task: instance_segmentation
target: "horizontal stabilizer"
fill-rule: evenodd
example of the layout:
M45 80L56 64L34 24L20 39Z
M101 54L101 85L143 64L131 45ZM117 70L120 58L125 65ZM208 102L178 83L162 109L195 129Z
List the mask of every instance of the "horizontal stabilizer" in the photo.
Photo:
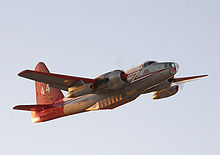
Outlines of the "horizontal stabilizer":
M63 75L59 74L49 73L42 72L30 70L25 70L21 72L18 75L25 78L33 80L40 82L42 82L50 85L51 87L63 90L68 91L68 88L71 87L75 86L77 87L81 86L82 80L85 83L94 83L95 81L95 79L84 78L71 76Z
M178 78L174 78L172 82L172 83L177 84L179 84L189 82L200 78L208 76L209 75L201 75L197 76L186 77Z
M51 108L53 108L53 105L49 104L47 105L20 105L13 107L13 109L18 110L33 111L39 111Z

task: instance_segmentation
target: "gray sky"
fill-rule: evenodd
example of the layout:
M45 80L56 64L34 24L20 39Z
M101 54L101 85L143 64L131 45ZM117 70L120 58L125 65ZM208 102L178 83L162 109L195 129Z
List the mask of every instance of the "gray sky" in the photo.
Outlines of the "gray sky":
M80 154L85 155L89 154L100 155L124 154L129 155L137 154L164 155L216 155L220 154L220 123L219 85L220 49L220 0L186 0L182 1L168 0L153 0L149 1L143 0L127 1L123 0L101 1L77 1L67 0L59 1L55 0L51 1L46 0L32 1L18 0L0 1L0 30L1 100L0 120L1 124L0 141L1 146L0 154L36 155L55 154ZM111 111L90 112L71 116L39 124L32 124L29 112L12 111L12 107L18 104L35 104L34 82L18 77L17 73L25 69L33 69L39 61L44 61L52 72L93 78L103 73L117 68L116 62L117 58L123 58L124 62L123 68L127 69L148 60L165 61L175 60L180 66L177 76L186 76L207 73L210 77L183 85L185 89L173 97L156 101L151 100L152 94L144 95L128 104Z

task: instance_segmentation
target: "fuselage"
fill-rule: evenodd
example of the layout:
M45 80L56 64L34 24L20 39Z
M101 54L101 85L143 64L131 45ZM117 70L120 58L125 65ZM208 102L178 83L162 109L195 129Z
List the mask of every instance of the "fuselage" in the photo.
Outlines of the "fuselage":
M120 89L104 94L89 94L74 98L64 98L53 103L53 108L47 109L40 111L31 111L32 120L34 123L38 122L42 122L69 115L90 111L98 110L113 109L124 104L129 102L135 99L142 94L147 92L148 93L156 90L150 88L156 88L155 86L163 85L164 81L166 81L175 75L177 71L177 64L167 62L163 63L159 63L151 61L149 61L130 69L124 72L128 75L126 85Z

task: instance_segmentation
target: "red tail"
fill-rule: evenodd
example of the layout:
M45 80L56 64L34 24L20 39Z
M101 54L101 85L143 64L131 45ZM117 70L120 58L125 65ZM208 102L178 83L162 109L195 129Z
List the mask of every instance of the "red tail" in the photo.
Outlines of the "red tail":
M36 92L36 100L38 105L49 104L51 104L58 100L63 99L61 98L65 98L64 97L62 93L59 89L54 89L56 88L49 87L49 84L47 84L35 81L37 82L35 82ZM35 70L36 71L49 73L49 71L46 66L43 62L39 62L36 67Z

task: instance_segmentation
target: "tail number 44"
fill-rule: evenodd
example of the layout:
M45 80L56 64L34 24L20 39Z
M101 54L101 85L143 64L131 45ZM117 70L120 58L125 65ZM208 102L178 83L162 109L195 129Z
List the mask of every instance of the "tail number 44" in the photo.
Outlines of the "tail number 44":
M45 95L46 92L49 92L50 94L50 89L49 84L47 84L45 90L43 86L42 86L41 90L41 94L44 95Z

